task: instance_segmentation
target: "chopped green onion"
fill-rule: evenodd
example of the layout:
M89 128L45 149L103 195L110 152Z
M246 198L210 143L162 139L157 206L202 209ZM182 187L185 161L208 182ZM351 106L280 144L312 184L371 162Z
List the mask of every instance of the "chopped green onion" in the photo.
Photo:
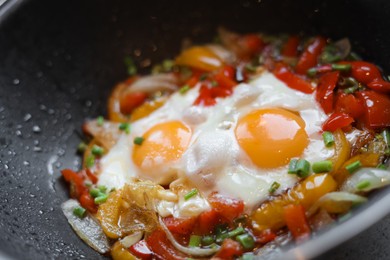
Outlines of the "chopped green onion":
M280 187L280 183L279 183L275 181L271 184L271 185L269 189L269 193L273 193Z
M244 233L245 233L245 229L244 228L240 226L233 230L228 232L228 237L231 238L238 236L236 235L240 235Z
M332 69L332 70L336 70L344 72L347 72L351 70L351 64L333 64L331 65Z
M165 72L167 72L171 71L173 67L175 64L173 60L167 59L162 62L162 67Z
M74 207L73 214L76 216L80 218L83 218L84 217L86 213L86 209L80 206L75 208Z
M256 72L257 69L256 66L255 66L252 64L247 64L245 67L246 70L250 72Z
M354 86L344 89L344 93L349 94L351 94L357 91L359 87L357 86Z
M218 82L214 80L212 81L211 82L211 86L214 87L218 86Z
M130 124L128 123L121 123L119 126L119 128L120 130L125 131L126 134L129 134L130 132Z
M225 240L227 238L229 238L229 236L228 232L224 232L226 233L222 233L216 236L216 240L214 240L218 243L222 243L224 239Z
M102 116L98 116L96 120L98 126L103 126L104 122L104 117Z
M297 167L296 169L297 165L298 159L291 159L289 164L288 173L291 174L296 174L297 172Z
M135 75L137 72L137 68L132 58L128 56L126 58L125 56L124 62L127 68L127 73L130 75Z
M388 147L389 145L390 147L390 131L387 129L386 129L381 133L382 135L384 140Z
M360 168L362 165L359 159L358 161L356 161L346 166L345 169L351 174Z
M312 77L314 77L317 73L317 69L314 67L307 70L307 76Z
M100 190L96 188L93 188L92 190L91 188L89 192L92 197L95 198L101 195L102 194Z
M95 156L93 155L89 155L86 159L85 164L87 168L90 168L94 166L95 162Z
M143 143L144 139L143 137L135 137L133 142L135 143L133 144L140 145Z
M326 131L322 134L324 142L326 147L329 147L333 145L334 143L334 137L332 133L327 131Z
M98 188L100 192L105 193L107 192L107 187L103 185L99 185L97 188Z
M107 201L108 197L108 195L106 194L100 194L99 196L94 199L95 204L101 204Z
M200 81L204 81L207 77L208 76L205 72L204 74L200 75L199 79Z
M93 145L92 149L91 150L92 154L96 156L102 156L104 152L104 149L101 147L97 145Z
M303 159L299 159L296 165L297 174L298 176L303 178L308 176L310 172L310 164L307 160Z
M254 259L254 254L252 253L246 253L242 255L241 258L238 259L242 260L254 260L255 258Z
M211 236L203 236L201 241L202 245L207 246L208 246L214 243L215 241L213 237Z
M351 60L355 60L353 61L362 60L362 59L359 55L354 52L350 52L349 56L347 57Z
M384 164L381 164L377 165L377 167L378 169L387 170L387 166Z
M360 182L356 185L356 187L358 190L362 190L369 187L371 184L369 181L365 180L364 180Z
M185 85L179 89L179 93L181 94L185 94L189 89L190 91L190 86L189 85Z
M90 187L94 184L89 180L85 180L84 183L84 184L86 187Z
M80 142L77 148L77 152L81 153L85 152L86 148L87 148L87 144L85 142L81 142L81 144Z
M330 172L332 169L333 165L332 161L326 160L322 161L321 161L313 163L312 168L313 172L318 173L326 172Z
M186 201L195 196L198 194L198 190L194 188L195 189L193 189L186 194L184 196L185 201Z
M253 238L250 234L246 233L241 235L240 235L236 237L236 240L241 243L242 246L246 249L250 249L254 248L255 242Z
M189 247L200 247L202 239L202 237L197 235L191 235L190 238L189 243Z

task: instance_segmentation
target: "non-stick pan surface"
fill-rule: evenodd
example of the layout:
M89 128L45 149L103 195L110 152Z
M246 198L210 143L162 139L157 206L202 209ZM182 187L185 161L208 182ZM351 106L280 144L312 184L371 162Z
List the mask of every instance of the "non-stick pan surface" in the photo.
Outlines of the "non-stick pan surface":
M104 258L86 246L72 231L60 209L60 204L68 198L68 190L58 171L63 168L79 169L80 159L75 152L75 148L80 141L80 127L85 118L98 116L105 113L105 103L111 87L126 76L122 57L132 55L139 64L147 64L148 58L153 63L172 57L180 50L181 40L188 36L196 42L204 42L212 39L219 24L241 32L254 31L323 34L337 39L346 35L350 38L356 50L369 60L380 64L386 71L390 71L390 37L388 33L390 2L385 0L369 1L312 1L260 0L232 1L189 1L71 0L9 0L0 9L0 230L0 256L21 259L100 259ZM389 236L390 219L386 218L364 233L324 255L322 259L385 259L390 255ZM373 203L383 203L384 212L389 207L390 202L377 201L388 195L389 189L375 194L372 198ZM321 253L325 249L317 248Z

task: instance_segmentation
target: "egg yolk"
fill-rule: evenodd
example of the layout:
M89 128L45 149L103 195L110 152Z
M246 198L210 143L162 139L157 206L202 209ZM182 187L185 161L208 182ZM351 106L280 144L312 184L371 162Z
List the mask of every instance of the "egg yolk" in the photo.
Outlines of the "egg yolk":
M133 162L139 167L143 169L150 169L167 164L168 162L172 162L180 158L188 146L191 138L191 130L181 122L176 121L167 122L158 124L149 129L143 136L144 140L141 145L134 145L133 154Z
M255 164L260 167L267 168L272 168L285 165L289 162L291 158L300 156L308 144L308 137L305 129L305 122L298 115L283 109L260 109L243 116L238 122L235 132L236 139L241 147Z

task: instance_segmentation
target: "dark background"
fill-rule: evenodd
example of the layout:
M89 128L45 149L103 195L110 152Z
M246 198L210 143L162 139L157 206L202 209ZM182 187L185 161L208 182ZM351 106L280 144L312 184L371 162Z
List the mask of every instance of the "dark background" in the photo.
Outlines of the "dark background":
M213 1L158 1L48 0L10 1L0 8L0 108L0 250L16 259L77 258L97 259L102 257L90 249L74 234L60 210L60 204L68 198L67 188L59 173L62 168L79 169L80 159L75 153L75 148L80 141L80 128L84 119L104 114L107 95L114 84L127 76L122 59L127 55L133 56L138 64L145 64L149 58L152 63L173 57L179 52L182 38L189 37L196 42L210 41L215 34L215 29L219 24L241 32L251 31L323 34L336 39L347 36L351 39L355 50L368 60L380 64L385 70L390 71L390 38L388 33L390 1L287 1L283 0ZM390 216L373 227L317 259L388 259L390 254L389 238Z

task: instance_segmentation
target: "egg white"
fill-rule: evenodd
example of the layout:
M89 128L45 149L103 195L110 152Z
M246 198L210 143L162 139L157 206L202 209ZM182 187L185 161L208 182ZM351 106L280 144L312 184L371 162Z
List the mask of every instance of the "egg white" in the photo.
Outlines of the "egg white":
M186 178L199 190L202 196L195 196L193 200L198 200L206 197L212 192L218 192L227 196L243 200L248 211L269 197L269 188L274 181L278 182L281 186L276 193L292 187L299 179L294 175L287 174L287 165L272 169L262 169L254 165L246 154L240 147L235 137L234 132L238 119L250 112L262 108L281 108L297 112L305 122L305 130L308 134L309 142L301 157L311 162L325 160L333 155L333 150L325 147L320 133L321 125L327 118L316 102L313 94L305 94L288 87L269 72L265 72L249 83L243 83L236 86L232 95L223 99L218 99L217 105L210 107L196 106L192 105L199 93L199 85L184 94L176 93L171 96L163 106L148 116L135 122L131 126L131 134L127 135L123 134L116 144L102 159L100 163L100 169L99 184L118 189L135 177L151 180L160 184L165 184L173 178ZM133 141L134 137L141 136L155 124L178 119L192 129L192 137L188 148L180 159L155 171L143 172L132 162ZM190 203L194 216L210 207L204 198L204 202L189 203L165 203L160 205L161 213L168 212L177 216L189 214L189 208L184 205Z

